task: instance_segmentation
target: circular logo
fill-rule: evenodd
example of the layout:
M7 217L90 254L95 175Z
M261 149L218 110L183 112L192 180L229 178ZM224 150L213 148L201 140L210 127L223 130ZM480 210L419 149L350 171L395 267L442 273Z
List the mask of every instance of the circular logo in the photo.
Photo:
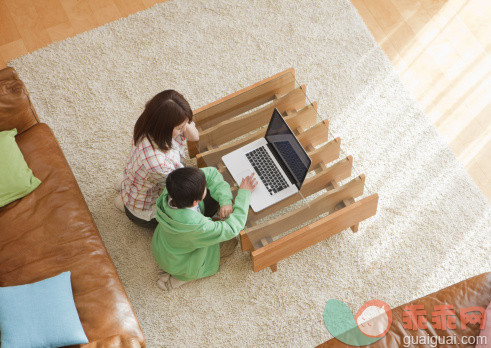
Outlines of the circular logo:
M392 312L388 304L380 300L371 300L367 302L360 308L355 316L355 320L358 327L363 334L369 337L384 337L390 328L392 321Z

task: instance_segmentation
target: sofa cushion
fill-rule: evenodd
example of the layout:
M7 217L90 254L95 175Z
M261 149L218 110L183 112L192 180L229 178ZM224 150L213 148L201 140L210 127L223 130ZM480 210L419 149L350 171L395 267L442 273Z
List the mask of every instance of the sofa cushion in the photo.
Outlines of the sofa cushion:
M21 134L16 139L27 163L34 173L43 183L29 195L0 209L0 286L9 286L30 283L67 271L71 271L73 292L76 306L85 332L90 341L101 339L116 335L126 335L135 337L144 345L144 340L138 322L111 260L102 241L85 201L65 158L50 128L44 124L38 124Z
M0 168L0 192L0 207L4 206L16 200L25 196L38 187L41 182L33 174L27 165L21 152L15 140L15 136L18 130L14 129L0 132L0 161L3 165Z
M380 340L370 345L371 348L385 348L398 347L403 345L410 346L414 346L412 342L420 342L425 341L430 342L438 337L451 337L458 342L462 342L463 337L469 338L476 337L480 331L480 327L479 323L472 324L464 322L464 328L462 328L460 310L464 310L477 307L483 310L491 300L491 271L465 280L396 308L392 309L392 325L387 335ZM436 308L436 306L445 306L451 305L456 315L455 322L456 328L439 329L432 325L432 313ZM423 305L427 324L427 329L406 329L406 326L404 313L407 307L414 305ZM334 338L316 347L321 348L346 348L350 346Z
M490 344L491 346L491 302L487 305L486 312L486 320L484 328L480 331L479 335L480 337L475 347L476 348L484 348L489 347Z
M16 128L19 134L31 127L39 122L36 114L30 100L26 89L22 81L18 80L16 75L12 68L8 68L0 71L0 80L0 131ZM3 80L1 79L2 77L9 79Z
M57 347L88 343L75 307L70 280L70 272L64 272L54 277L30 284L7 287L0 287L0 316L1 346L5 348L12 347Z

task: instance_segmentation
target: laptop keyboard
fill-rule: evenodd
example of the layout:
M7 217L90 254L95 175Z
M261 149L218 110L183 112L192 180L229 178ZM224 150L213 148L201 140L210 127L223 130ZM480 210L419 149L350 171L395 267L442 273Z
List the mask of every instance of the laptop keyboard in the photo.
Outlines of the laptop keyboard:
M272 195L285 189L289 186L277 168L266 149L262 146L250 152L246 153L246 156L249 161L258 175L263 184L265 185L270 195Z

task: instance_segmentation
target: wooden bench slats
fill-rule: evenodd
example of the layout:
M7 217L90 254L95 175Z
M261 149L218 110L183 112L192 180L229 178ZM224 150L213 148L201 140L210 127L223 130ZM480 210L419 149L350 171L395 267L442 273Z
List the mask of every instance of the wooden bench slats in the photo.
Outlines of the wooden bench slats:
M378 194L373 194L327 216L311 224L291 233L286 236L272 242L263 247L254 250L250 240L244 238L242 246L250 249L253 262L253 270L257 272L265 268L275 265L280 261L306 248L322 241L376 214L378 202Z
M282 72L243 89L198 109L194 111L195 122L203 129L216 125L222 121L238 115L274 99L275 95L281 95L287 93L295 88L294 69L290 68Z
M329 128L329 123L327 120L323 120L323 121L299 134L297 138L305 149L307 143L313 146L317 146L324 143L328 140Z
M312 161L311 170L318 166L320 164L327 164L339 158L340 151L340 147L341 139L337 138L325 144L318 148L307 152Z
M256 249L257 247L256 243L261 239L267 237L275 237L287 231L331 210L344 199L358 197L363 194L365 177L361 175L346 184L335 189L329 191L311 201L308 206L305 205L280 217L273 219L262 224L251 227L246 230L249 239Z
M214 166L221 161L221 157L247 144L260 138L264 137L266 130L265 128L256 131L248 136L221 146L214 149L202 152L196 155L199 161L201 159L206 166ZM290 128L295 129L300 127L305 128L312 127L316 122L316 113L314 105L308 105L299 111L285 117L285 120L290 127Z
M348 178L351 174L353 160L352 156L348 156L325 170L306 180L302 186L300 191L303 196L307 197L314 194L321 189L327 187L332 180L340 181ZM295 194L259 212L255 213L250 208L249 213L248 223L254 225L259 220L271 214L273 214L295 203L303 198L299 194Z
M296 129L300 128L305 129L309 128L313 126L317 123L317 119L316 102L305 106L297 111L289 112L287 114L284 118L286 122L291 129Z
M219 124L204 130L200 132L200 139L198 147L200 151L206 151L206 145L212 145L218 146L239 137L260 127L267 125L275 107L283 114L290 109L299 110L305 106L306 98L305 99L304 85L277 99L272 103L248 114L225 120Z

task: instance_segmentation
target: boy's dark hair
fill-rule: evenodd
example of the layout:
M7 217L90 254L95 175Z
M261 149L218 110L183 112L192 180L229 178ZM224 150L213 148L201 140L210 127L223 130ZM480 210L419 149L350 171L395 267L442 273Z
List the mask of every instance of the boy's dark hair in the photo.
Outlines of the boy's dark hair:
M145 137L154 142L162 151L168 151L172 146L172 133L174 128L186 121L191 122L193 115L190 105L181 94L174 90L166 90L156 95L147 103L143 112L135 124L133 138L136 146Z
M200 169L192 167L183 167L185 168L180 168L173 171L169 174L166 180L166 187L174 205L179 209L190 207L192 206L194 201L202 201L206 186L206 179L204 174Z

